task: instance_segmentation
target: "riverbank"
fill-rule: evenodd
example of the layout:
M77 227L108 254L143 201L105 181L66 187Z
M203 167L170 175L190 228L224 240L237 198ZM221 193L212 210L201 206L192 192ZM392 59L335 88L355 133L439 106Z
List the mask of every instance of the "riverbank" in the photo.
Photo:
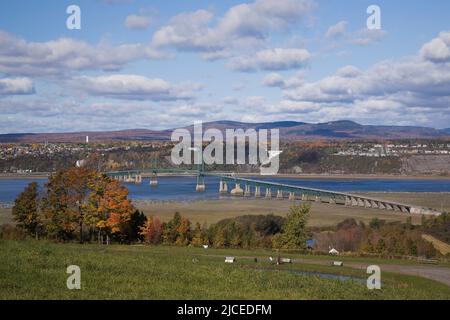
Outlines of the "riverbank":
M271 176L264 176L265 178L269 177L278 178L288 178L308 180L308 179L321 180L343 180L381 180L385 179L392 180L450 180L450 175L400 175L378 174L278 174ZM51 173L47 172L38 172L34 173L26 173L22 174L14 173L0 173L0 179L31 179L35 178L39 179L48 178ZM236 173L235 175L239 177L247 177L256 179L262 177L259 173ZM191 176L188 174L184 174L182 175L178 173L173 174L169 173L159 173L158 175L162 177L167 176ZM150 177L152 173L145 173L141 175L145 178ZM220 174L223 172L215 172L214 173Z
M144 200L132 200L136 207L147 215L158 216L163 222L171 219L175 212L179 212L193 222L212 224L224 219L245 215L263 215L272 214L285 216L292 204L289 200L242 198L237 199L231 198L210 200L174 201ZM375 217L389 222L398 221L405 222L407 217L411 217L414 224L421 224L421 215L407 215L403 213L362 207L350 207L317 202L309 202L311 206L311 216L309 222L309 226L333 226L347 218L353 218L358 221L368 222ZM450 193L364 193L364 195L385 200L395 201L450 212ZM12 223L11 208L0 208L0 224L7 223Z

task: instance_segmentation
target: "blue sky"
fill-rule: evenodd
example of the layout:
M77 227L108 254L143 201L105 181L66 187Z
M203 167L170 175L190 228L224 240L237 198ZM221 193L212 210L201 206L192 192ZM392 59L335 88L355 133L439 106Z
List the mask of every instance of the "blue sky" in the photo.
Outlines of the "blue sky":
M366 124L393 124L429 126L439 128L450 128L450 1L344 1L296 0L216 1L187 0L173 1L108 0L84 1L16 1L0 1L0 133L37 132L57 132L87 130L114 130L132 128L160 129L192 124L194 120L233 120L253 122L283 120L318 122L347 119ZM73 3L81 8L81 30L69 30L66 26L66 8ZM369 30L366 25L368 5L378 5L381 12L381 30Z

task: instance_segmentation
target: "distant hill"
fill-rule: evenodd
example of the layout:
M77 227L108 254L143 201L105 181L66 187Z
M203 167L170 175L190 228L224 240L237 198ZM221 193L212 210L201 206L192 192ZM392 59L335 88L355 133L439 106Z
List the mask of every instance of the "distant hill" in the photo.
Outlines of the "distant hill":
M410 139L420 138L425 139L450 137L450 128L441 130L427 127L407 126L392 126L362 125L352 121L345 120L322 123L309 123L293 121L284 121L261 123L248 123L224 120L224 121L209 122L203 124L203 129L214 128L224 131L226 129L267 129L280 128L280 137L285 140L295 140L304 139L308 140L327 139ZM62 133L34 133L0 134L0 142L5 143L10 142L41 143L46 141L51 142L84 142L87 135L90 141L100 141L155 140L169 140L172 130L162 130L132 129L131 130L88 132L89 131ZM193 126L184 127L192 132Z

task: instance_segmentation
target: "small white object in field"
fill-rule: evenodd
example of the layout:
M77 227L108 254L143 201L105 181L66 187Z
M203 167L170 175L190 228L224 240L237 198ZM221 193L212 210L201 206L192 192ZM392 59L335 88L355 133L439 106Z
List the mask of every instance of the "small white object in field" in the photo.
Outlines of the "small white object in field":
M206 249L210 246L207 245L203 245L203 248Z

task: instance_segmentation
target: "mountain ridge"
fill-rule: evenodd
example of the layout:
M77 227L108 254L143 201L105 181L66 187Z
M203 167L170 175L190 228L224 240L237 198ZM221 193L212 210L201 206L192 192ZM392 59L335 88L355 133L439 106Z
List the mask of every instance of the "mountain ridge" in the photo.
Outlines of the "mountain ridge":
M300 140L337 139L357 139L361 140L368 139L386 140L391 139L417 139L450 138L450 128L444 129L437 129L429 127L411 126L376 125L365 125L349 120L342 120L319 123L310 123L291 120L287 121L259 122L255 123L226 120L216 121L203 123L203 131L212 128L216 128L222 131L226 129L253 129L257 130L264 129L273 129L278 128L280 131L280 138L284 140ZM158 140L169 140L173 129L155 130L140 128L136 129L131 129L108 131L85 131L54 133L22 133L0 134L0 143L16 143L20 142L24 143L55 142L84 142L87 135L91 141L120 141L141 140L145 141ZM193 131L193 125L181 127Z

